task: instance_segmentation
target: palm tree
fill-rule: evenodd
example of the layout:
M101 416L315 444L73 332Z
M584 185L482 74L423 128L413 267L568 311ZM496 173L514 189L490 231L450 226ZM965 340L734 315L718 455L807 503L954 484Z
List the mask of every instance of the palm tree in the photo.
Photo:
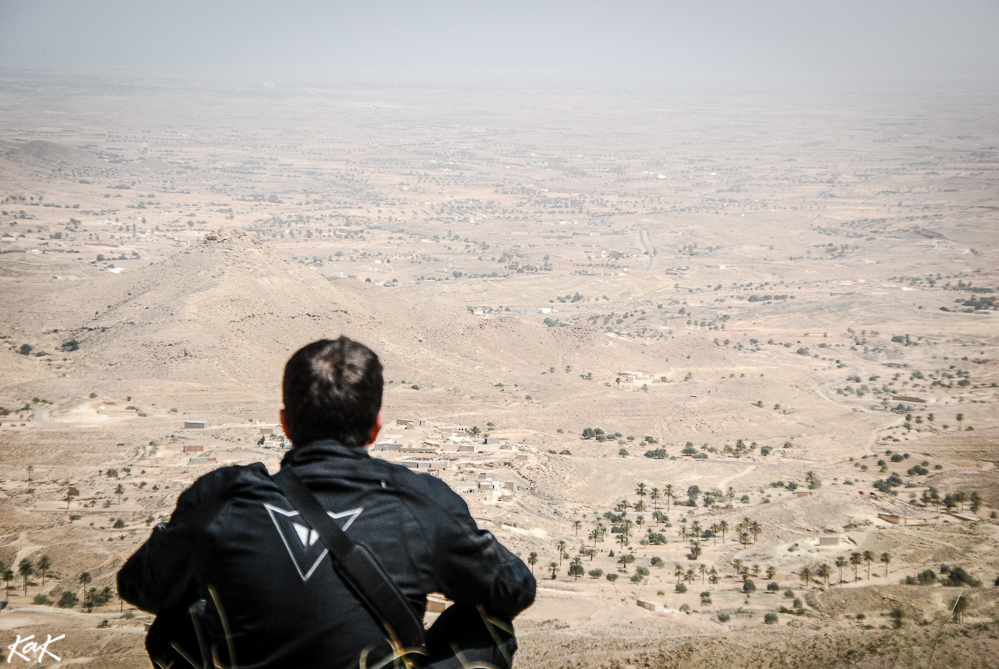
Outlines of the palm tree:
M569 573L574 576L575 580L579 581L578 580L579 575L584 574L584 569L580 558L581 557L577 556L572 559L569 570Z
M814 575L811 569L807 565L800 570L799 575L800 579L805 583L806 587L808 586Z
M34 566L32 562L29 558L25 557L18 563L18 573L23 579L24 594L26 597L28 578L34 574Z
M961 506L961 511L963 514L963 505L967 500L968 498L966 493L962 491L957 492L953 495L955 501L959 502Z
M527 560L532 569L532 577L534 574L534 567L538 561L538 553L532 551L529 555L528 560Z
M702 577L702 583L703 583L708 572L707 566L703 563L699 565L698 570L699 572Z
M868 580L870 580L870 575L871 565L876 559L874 555L871 551L864 551L862 556L863 560L867 563L868 571Z
M577 520L573 521L573 527L575 532L575 536L578 536L578 532L582 525L581 521Z
M9 596L10 585L10 581L14 579L15 575L12 569L7 568L3 570L2 578L5 582L5 596Z
M729 527L727 521L723 520L718 524L719 529L721 532L723 539L723 544L725 541L725 535Z
M827 587L828 587L828 580L831 570L828 564L823 563L817 567L816 571L816 575L824 580Z
M635 493L640 497L640 501L648 494L645 483L638 483Z
M92 582L92 578L89 572L83 572L78 578L78 580L81 585L83 589L82 594L86 601L86 587Z
M840 569L840 583L844 582L843 581L843 569L847 566L848 562L846 558L842 555L835 558L835 566Z
M42 578L42 587L45 583L46 572L51 568L51 561L47 555L42 555L39 559L37 566Z
M660 493L659 488L653 487L649 493L650 499L653 503L654 507L654 510L657 510L657 502L660 498Z
M118 504L120 505L121 500L121 496L124 494L125 490L122 484L119 483L114 491L118 498Z
M468 430L469 434L474 438L478 436L481 432L481 430L476 426L474 426Z
M890 554L886 552L881 554L879 561L885 565L885 576L887 579L888 573L888 566L891 560Z
M749 532L753 535L753 543L757 543L757 539L762 530L760 524L755 520L750 522L748 528Z
M850 556L849 561L852 566L854 566L855 572L855 581L859 579L858 571L859 567L862 562L862 557L861 553L857 552L853 552Z
M692 538L691 543L691 548L690 553L695 560L701 555L702 549L698 540Z
M691 526L691 533L695 538L699 538L702 532L701 526L699 521L694 520Z
M559 564L553 561L549 564L548 569L551 573L551 579L554 580L556 579L556 576L559 570Z
M709 527L709 529L712 535L713 543L715 546L717 542L717 536L720 530L719 526L716 522Z
M666 484L663 489L663 495L666 501L667 505L667 513L669 512L670 504L673 496L674 490L674 486L671 484Z
M959 424L959 430L961 429L963 422L964 418L965 418L963 413L959 413L956 415L956 419Z
M677 563L674 572L675 577L677 578L677 582L679 583L682 576L683 576L684 572L683 568Z
M760 573L760 566L757 564L753 564L752 567L752 575L758 577Z
M742 559L737 558L732 561L732 563L737 573L741 575L742 569Z
M771 565L766 568L766 575L768 580L773 580L776 574L776 568Z
M692 568L688 568L684 575L684 580L689 583L691 583L695 580L696 576L695 570Z
M565 550L566 544L565 540L560 540L557 544L558 553L559 557L559 567L561 567L562 559Z
M73 495L68 492L65 496L62 501L66 501L67 505L67 509L69 509L71 501L73 500Z

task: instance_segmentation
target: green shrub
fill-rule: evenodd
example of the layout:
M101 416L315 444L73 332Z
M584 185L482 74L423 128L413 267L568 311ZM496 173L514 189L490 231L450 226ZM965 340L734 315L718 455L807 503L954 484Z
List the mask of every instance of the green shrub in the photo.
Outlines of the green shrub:
M72 591L64 591L61 595L56 605L61 608L72 608L78 602L78 598Z
M731 618L731 616L727 613L720 613L717 615L717 619L722 623L728 623Z
M33 599L33 604L40 605L51 606L54 602L43 594L39 593Z
M687 588L685 584L681 582L680 582L676 584L675 588L675 592L678 593L682 594L687 592Z
M771 612L765 614L764 619L764 624L778 624L778 614Z
M743 584L743 592L748 593L755 592L756 588L755 584L751 579L746 579Z

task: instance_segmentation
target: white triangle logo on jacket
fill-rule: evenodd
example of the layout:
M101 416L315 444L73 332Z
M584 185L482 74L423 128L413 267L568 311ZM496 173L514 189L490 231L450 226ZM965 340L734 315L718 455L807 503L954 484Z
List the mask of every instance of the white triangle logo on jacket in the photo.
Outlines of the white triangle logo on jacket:
M328 551L319 540L319 533L305 525L291 519L299 516L299 511L288 511L263 503L299 575L304 582L308 580L326 555ZM338 513L327 511L327 515L336 521L346 520L337 523L341 530L345 532L364 509L356 508Z

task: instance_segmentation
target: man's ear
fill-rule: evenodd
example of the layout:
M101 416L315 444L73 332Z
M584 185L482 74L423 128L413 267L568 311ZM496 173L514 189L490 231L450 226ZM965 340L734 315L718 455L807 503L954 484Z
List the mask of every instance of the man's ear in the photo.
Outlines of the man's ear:
M369 446L375 442L380 431L382 427L382 417L380 413L376 416L376 421L368 437L365 447Z
M290 440L291 439L286 419L285 411L282 408L279 412L279 417L282 429L285 436Z

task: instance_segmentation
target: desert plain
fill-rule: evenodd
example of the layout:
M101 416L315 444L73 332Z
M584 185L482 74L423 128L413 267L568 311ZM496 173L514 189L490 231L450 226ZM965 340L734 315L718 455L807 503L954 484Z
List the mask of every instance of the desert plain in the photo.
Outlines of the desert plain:
M0 81L0 545L7 605L0 615L0 647L30 635L55 637L46 666L148 667L141 641L151 617L114 597L114 574L194 479L216 467L262 461L275 472L287 446L277 423L282 365L294 350L314 339L344 334L371 346L385 362L384 431L371 452L445 481L465 498L476 520L531 565L539 581L537 602L518 618L519 667L991 667L999 650L999 96L975 87L724 85L688 81L598 87L495 81L460 86L362 77L249 80L125 72L80 75L4 69Z

